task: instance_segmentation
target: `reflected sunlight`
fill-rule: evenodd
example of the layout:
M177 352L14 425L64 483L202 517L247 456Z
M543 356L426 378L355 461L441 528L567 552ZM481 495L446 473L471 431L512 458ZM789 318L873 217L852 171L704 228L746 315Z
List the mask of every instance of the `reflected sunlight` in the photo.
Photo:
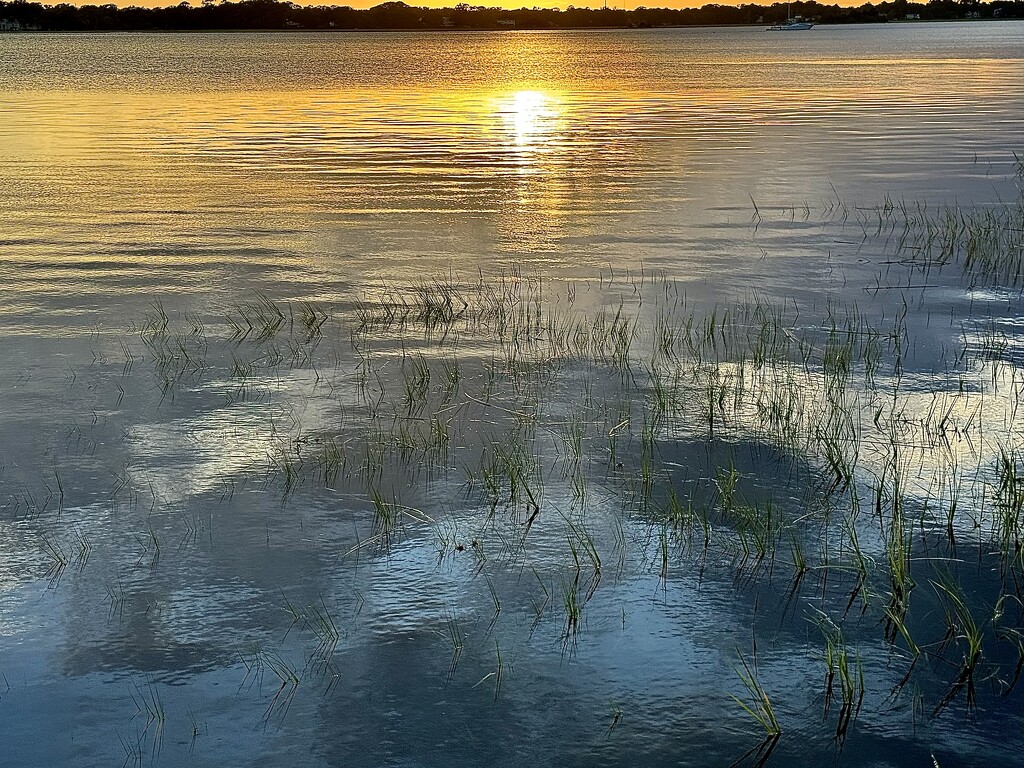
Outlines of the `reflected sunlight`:
M560 113L558 102L552 97L544 92L532 90L522 90L500 99L497 112L504 122L506 130L513 139L516 146L521 148L538 149L549 140L549 135L553 133Z

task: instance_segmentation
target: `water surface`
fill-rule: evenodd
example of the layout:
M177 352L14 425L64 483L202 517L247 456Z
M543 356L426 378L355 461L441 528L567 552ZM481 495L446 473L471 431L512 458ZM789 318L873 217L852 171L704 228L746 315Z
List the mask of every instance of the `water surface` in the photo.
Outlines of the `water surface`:
M0 420L0 733L10 765L521 765L731 765L764 737L731 695L750 701L737 670L753 659L784 730L770 760L858 765L1005 764L1021 751L1021 705L1013 677L1020 620L997 549L998 458L1018 449L1019 281L929 250L950 209L977 216L1016 204L1024 122L1024 26L1011 22L827 27L781 37L758 29L412 34L387 33L0 35L0 386L5 404ZM925 649L921 662L883 626L894 589L885 554L894 529L911 554L916 582L907 621ZM836 738L838 702L825 703L831 621L864 675L863 701L844 738ZM944 586L947 570L988 632L976 701L943 700L956 678L966 624ZM821 424L858 448L850 491L827 486L832 458ZM768 499L781 518L771 566L749 555ZM716 534L707 548L695 517L667 524L672 495L710 513ZM734 322L683 353L657 329L708 325ZM837 374L830 324L851 332L852 375ZM873 519L871 493L901 478L905 502L885 494ZM852 530L871 579L856 593ZM953 485L956 550L943 548ZM796 579L801 550L813 569Z

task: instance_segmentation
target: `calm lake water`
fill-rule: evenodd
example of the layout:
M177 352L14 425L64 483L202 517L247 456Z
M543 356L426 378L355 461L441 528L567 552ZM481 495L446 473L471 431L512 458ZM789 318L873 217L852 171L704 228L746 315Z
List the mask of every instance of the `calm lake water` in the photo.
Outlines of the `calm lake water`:
M1011 764L1023 750L1021 554L1020 287L1024 137L1024 23L823 26L788 36L753 28L578 32L0 35L0 733L5 765L695 765L949 766ZM782 737L764 741L766 712L778 717Z

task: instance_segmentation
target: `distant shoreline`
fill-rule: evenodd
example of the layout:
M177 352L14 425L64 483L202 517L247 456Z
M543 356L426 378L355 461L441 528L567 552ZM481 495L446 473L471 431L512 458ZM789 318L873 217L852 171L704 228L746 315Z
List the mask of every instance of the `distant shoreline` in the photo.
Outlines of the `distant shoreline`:
M101 35L134 34L277 34L283 35L304 34L399 33L417 34L430 33L463 35L468 34L532 32L571 32L630 31L645 32L676 29L767 29L769 22L714 24L668 24L656 27L641 27L633 25L622 25L540 28L455 28L433 27L411 28L291 28L270 27L206 28L192 28L76 29L0 30L0 36L9 35L96 34ZM816 27L907 25L938 23L944 24L990 22L1022 22L1024 19L1009 18L1005 19L943 19L852 22L815 22Z
M766 27L786 21L790 15L821 25L947 21L1007 21L1024 19L1024 0L997 0L969 5L951 2L912 3L901 0L851 7L822 4L816 1L735 6L717 5L679 9L642 7L631 10L608 8L539 8L499 9L462 3L449 8L420 8L395 0L362 10L344 6L300 6L276 0L242 0L238 2L207 1L199 5L179 4L160 8L118 7L111 5L44 5L40 3L0 0L0 33L49 32L308 32L397 31L436 32L634 29L696 27Z

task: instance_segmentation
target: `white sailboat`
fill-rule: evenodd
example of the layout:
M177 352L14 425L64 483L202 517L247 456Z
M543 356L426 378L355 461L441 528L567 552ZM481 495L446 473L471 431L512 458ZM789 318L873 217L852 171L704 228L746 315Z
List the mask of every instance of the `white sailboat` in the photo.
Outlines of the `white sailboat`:
M785 22L776 24L768 28L769 31L799 31L808 30L812 28L815 24L803 20L802 17L793 17L791 13L791 2L787 8L787 21Z

